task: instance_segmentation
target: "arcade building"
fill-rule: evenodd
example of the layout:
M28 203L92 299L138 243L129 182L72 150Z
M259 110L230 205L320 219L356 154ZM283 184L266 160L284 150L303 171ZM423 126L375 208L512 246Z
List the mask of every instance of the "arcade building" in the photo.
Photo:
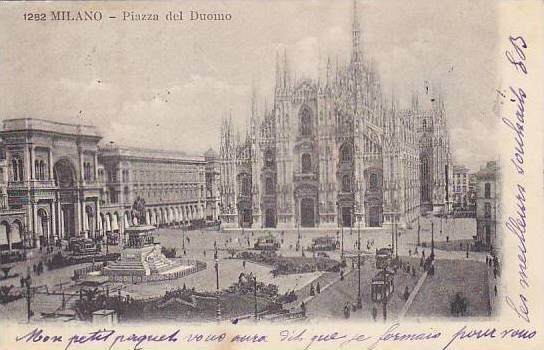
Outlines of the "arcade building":
M78 236L93 238L109 233L123 234L124 228L138 224L156 225L190 224L195 220L218 219L217 171L215 166L216 156L210 149L205 156L192 156L179 152L175 152L124 147L113 144L100 145L101 137L95 126L60 123L33 118L5 119L1 133L3 159L0 164L0 250L6 250L37 247ZM131 208L136 198L144 199L146 212L145 223L139 223Z

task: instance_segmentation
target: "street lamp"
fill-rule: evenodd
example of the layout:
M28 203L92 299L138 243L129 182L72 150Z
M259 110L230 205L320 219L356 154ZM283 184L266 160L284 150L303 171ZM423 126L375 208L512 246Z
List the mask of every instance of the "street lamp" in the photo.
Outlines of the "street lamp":
M420 216L418 216L418 224L417 239L417 246L420 246Z
M220 320L221 314L220 303L220 299L219 294L220 296L219 285L219 279L218 260L218 253L217 248L214 253L214 259L215 265L214 263L216 274L216 295L217 305L216 316L218 323Z
M183 227L181 228L182 234L182 248L185 253L185 229L184 231Z
M383 305L383 314L384 322L388 321L387 320L387 304L388 300L387 289L387 264L384 264L383 275L383 299L382 297Z
M254 287L254 306L255 320L259 319L258 318L258 313L257 296L257 281L256 276L253 277Z
M362 308L361 293L361 253L360 228L360 224L361 218L359 217L357 221L358 223L358 291L357 308L360 309Z
M430 253L431 262L434 258L434 224L432 221L431 226L431 255Z
M398 225L397 216L395 212L394 222L395 234L395 242L396 258L398 262L398 260Z
M344 231L343 229L344 225L343 220L343 216L341 216L340 204L338 201L336 202L338 215L338 220L337 220L340 225L341 237L341 260L345 259L344 258Z
M23 284L26 289L27 309L27 319L29 323L33 313L31 310L31 288L32 280L30 274L30 269L28 269L27 276L26 278L22 278Z

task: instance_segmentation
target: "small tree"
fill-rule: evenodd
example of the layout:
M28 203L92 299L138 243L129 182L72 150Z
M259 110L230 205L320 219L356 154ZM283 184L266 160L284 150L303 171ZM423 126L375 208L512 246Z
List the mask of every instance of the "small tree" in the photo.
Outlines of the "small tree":
M137 216L138 222L139 223L145 223L146 208L146 204L144 199L139 196L138 196L134 202L132 207L133 215Z

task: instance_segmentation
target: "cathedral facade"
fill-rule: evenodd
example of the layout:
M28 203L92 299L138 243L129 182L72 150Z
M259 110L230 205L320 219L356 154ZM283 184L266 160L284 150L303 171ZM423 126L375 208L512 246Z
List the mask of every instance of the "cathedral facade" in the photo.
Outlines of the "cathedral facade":
M244 138L236 131L230 118L224 120L222 127L219 159L220 167L220 218L224 227L280 228L353 226L358 227L379 227L395 223L407 227L421 212L441 208L447 204L447 165L450 160L447 129L441 96L428 98L430 93L427 88L424 108L414 96L410 108L401 109L394 98L387 99L381 89L378 75L373 66L364 59L360 45L360 31L354 6L351 58L344 66L332 65L329 58L325 70L316 81L294 79L289 68L287 53L277 57L273 106L259 113L253 96L249 126Z

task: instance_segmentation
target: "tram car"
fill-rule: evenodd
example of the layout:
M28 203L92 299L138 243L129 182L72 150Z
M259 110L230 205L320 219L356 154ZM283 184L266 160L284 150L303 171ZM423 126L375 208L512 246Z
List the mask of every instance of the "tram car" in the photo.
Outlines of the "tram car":
M98 248L94 241L90 239L79 239L71 242L72 244L72 251L74 255L83 255L94 254L98 253Z
M394 273L391 271L385 270L380 271L372 278L371 285L371 297L372 301L377 302L383 302L384 298L388 298L394 291L394 281L393 279Z
M259 250L272 250L274 251L280 248L280 243L277 241L275 237L270 234L269 235L261 237L258 238L256 243L254 245L254 249Z
M379 269L383 269L387 267L391 261L392 257L392 249L388 248L381 248L376 251L376 268Z
M317 237L312 239L312 245L307 249L310 251L331 251L335 250L339 248L339 242L333 237L327 236L323 236L321 237Z

